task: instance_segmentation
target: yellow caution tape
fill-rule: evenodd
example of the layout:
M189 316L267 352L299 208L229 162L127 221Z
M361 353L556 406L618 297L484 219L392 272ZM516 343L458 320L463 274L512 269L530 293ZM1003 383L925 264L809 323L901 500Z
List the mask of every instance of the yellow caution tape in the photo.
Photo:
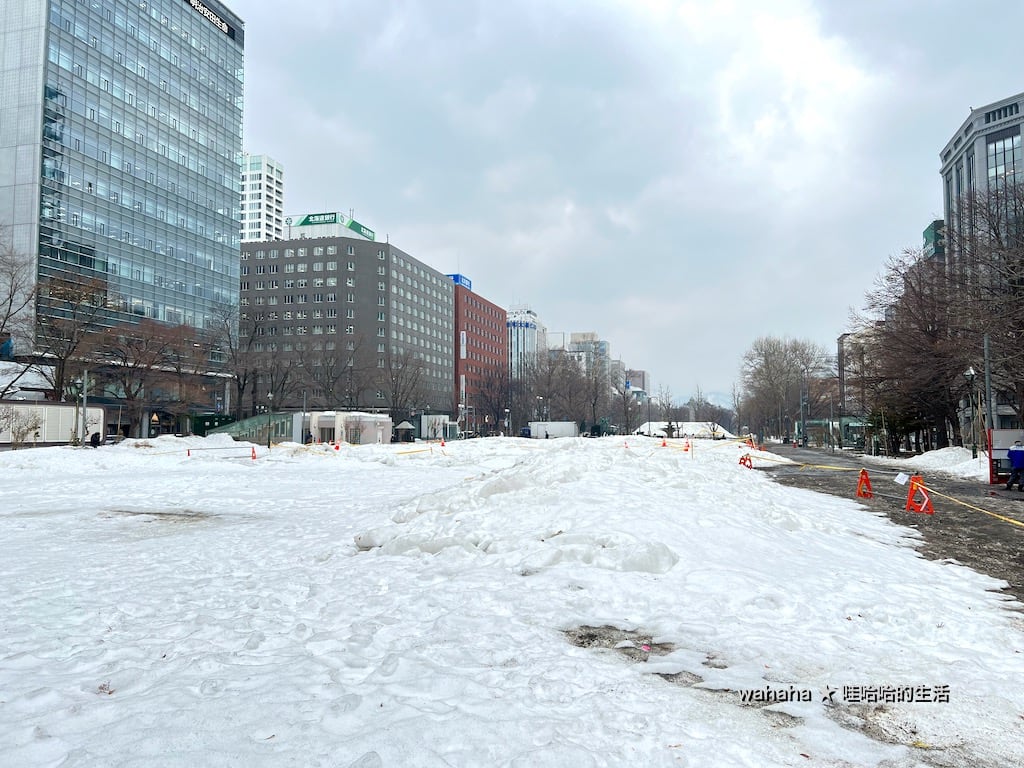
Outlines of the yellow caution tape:
M925 487L926 486L918 485L927 492L973 510L993 517L1020 527L1024 527L1024 522L989 511L960 500Z

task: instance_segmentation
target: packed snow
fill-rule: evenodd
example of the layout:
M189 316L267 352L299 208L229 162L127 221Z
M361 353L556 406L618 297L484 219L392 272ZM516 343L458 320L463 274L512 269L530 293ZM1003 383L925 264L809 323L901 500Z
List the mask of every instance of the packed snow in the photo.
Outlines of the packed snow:
M917 534L849 500L781 486L755 468L780 459L735 441L628 438L533 440L506 437L429 444L262 447L221 437L132 440L99 448L50 448L0 453L0 753L10 766L531 766L885 766L1003 766L1024 764L1024 644L1020 606L998 591L1003 583L952 562L925 560L916 550Z

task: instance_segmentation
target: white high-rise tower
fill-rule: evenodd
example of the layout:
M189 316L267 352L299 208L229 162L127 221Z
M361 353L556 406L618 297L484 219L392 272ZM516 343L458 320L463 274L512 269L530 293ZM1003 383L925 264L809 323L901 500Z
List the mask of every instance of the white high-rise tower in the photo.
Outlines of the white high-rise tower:
M242 167L240 216L241 220L240 242L256 242L284 239L283 166L268 156L244 153Z

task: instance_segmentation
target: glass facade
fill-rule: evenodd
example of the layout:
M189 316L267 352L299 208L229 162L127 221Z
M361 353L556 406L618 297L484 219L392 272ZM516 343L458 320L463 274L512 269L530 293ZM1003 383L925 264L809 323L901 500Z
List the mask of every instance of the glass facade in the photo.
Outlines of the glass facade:
M1021 143L1020 126L1016 125L986 137L987 174L990 189L1000 188L1017 183L1016 176L1020 167L1021 155Z
M38 254L39 313L61 311L47 300L47 283L56 279L102 286L107 308L103 321L110 325L146 318L203 329L211 326L218 305L237 302L239 282L239 214L244 38L241 20L215 0L107 0L85 3L72 0L38 0L20 5L46 7L44 36L22 36L22 79L40 89L41 109L29 99L17 107L19 130L36 125L38 195L33 246ZM24 167L15 179L0 177L0 219L5 184L26 183ZM0 143L22 150L31 143L24 138ZM38 64L33 66L30 46L42 44ZM23 224L14 204L11 224Z

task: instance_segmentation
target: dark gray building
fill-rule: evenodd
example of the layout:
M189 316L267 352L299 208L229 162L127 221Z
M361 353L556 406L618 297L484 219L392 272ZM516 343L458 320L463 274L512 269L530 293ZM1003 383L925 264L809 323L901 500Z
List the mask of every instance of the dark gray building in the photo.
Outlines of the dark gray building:
M288 218L289 240L242 244L240 293L242 334L253 333L260 368L252 395L254 404L264 403L270 393L275 407L345 408L384 409L401 416L424 411L451 413L454 369L454 284L450 278L388 243L375 242L374 233L341 214L331 213Z
M88 285L104 308L100 322L109 326L146 318L203 329L210 326L217 306L236 302L238 287L238 221L243 83L243 22L218 0L170 0L82 2L74 0L0 0L0 220L15 250L34 257L39 288L38 315L60 316L65 310L53 285ZM18 354L39 348L41 325L34 340L29 333L18 344Z
M947 242L957 242L968 225L970 213L967 209L973 197L983 197L992 193L1004 193L1024 182L1024 157L1021 144L1021 127L1024 117L1021 107L1024 102L1024 92L985 106L971 109L969 115L940 153L943 184L944 217Z

